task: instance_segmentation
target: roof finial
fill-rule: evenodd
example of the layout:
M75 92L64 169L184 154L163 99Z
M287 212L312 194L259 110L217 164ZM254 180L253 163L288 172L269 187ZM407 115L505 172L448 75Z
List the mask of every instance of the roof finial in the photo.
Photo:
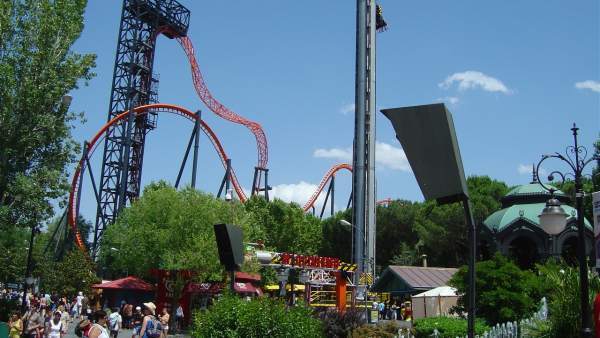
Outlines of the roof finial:
M532 172L533 178L532 183L538 183L538 173L537 173L535 164L532 164Z

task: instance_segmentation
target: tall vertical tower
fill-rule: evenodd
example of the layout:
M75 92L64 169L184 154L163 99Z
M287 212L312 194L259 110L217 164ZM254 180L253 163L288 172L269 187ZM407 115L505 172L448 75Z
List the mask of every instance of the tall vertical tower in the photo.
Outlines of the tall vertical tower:
M190 11L175 0L124 0L122 10L110 98L108 120L135 107L157 101L158 78L153 75L153 66L156 38L161 33L170 38L174 38L187 35ZM143 161L145 137L156 125L156 113L151 113L140 116L130 113L125 122L109 128L106 133L96 219L92 252L92 257L96 256L102 235L107 226L112 223L119 212L128 202L139 196Z
M385 30L387 26L381 14L381 8L377 6L375 0L357 0L356 57L355 120L355 126L353 160L353 194L354 254L357 271L355 278L363 272L374 274L375 270L376 218L376 189L375 166L376 131L376 31Z

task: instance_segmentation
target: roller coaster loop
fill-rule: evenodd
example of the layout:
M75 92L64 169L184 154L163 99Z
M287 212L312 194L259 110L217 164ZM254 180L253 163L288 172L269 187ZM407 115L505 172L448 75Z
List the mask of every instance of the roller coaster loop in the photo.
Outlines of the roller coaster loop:
M86 145L85 154L79 162L72 179L71 188L68 204L67 217L69 225L74 234L76 244L81 251L85 251L85 245L78 230L76 224L78 205L77 197L80 186L80 176L85 168L86 161L94 152L100 140L104 139L107 129L115 124L126 123L128 112L127 110L112 119L103 126ZM150 111L170 113L182 116L194 122L198 117L194 112L175 105L158 103L141 106L134 108L133 112L139 115L146 114ZM200 126L203 132L207 135L218 154L225 168L228 157L216 135L208 125L202 120L200 120ZM240 201L244 202L248 199L239 183L233 168L230 170L231 180L235 191Z

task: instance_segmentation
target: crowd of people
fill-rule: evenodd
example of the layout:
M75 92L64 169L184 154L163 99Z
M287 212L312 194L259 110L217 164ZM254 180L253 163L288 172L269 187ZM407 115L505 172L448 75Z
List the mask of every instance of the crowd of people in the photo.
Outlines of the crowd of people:
M26 312L22 314L16 311L9 316L9 338L60 338L72 330L77 336L85 338L117 338L122 329L132 330L132 338L165 338L169 330L170 315L165 307L159 315L154 302L147 302L139 306L134 306L123 301L120 306L112 309L94 310L89 299L80 291L76 296L71 299L45 294L28 294L25 298L25 306ZM22 292L1 290L0 297L6 299L11 299L22 304ZM175 312L175 330L181 331L183 322L183 310L180 305Z
M389 301L374 302L372 307L377 309L379 314L378 320L403 320L408 321L412 320L412 309L409 301L405 303L398 301L389 300Z

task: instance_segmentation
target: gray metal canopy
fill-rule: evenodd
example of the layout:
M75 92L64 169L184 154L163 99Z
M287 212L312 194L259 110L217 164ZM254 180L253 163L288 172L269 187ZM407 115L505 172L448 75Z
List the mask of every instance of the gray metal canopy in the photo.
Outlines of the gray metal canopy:
M429 200L434 199L441 204L460 201L468 197L468 193L463 166L454 128L452 116L443 103L406 107L387 109L380 110L391 122L417 180L425 199Z

